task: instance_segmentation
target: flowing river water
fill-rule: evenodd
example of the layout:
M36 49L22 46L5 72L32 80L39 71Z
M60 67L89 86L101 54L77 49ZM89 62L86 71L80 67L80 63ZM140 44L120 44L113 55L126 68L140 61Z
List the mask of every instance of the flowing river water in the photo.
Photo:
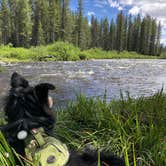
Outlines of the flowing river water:
M121 59L119 60L95 60L87 61L65 62L48 62L14 63L4 63L0 62L1 65L5 67L4 71L0 73L0 99L2 99L8 91L10 82L10 77L12 72L16 71L26 77L32 85L39 83L48 82L53 84L56 86L56 90L51 93L56 103L56 106L64 106L66 102L74 99L77 94L81 93L87 96L97 96L102 97L106 91L107 102L113 99L118 99L120 96L120 90L125 93L127 90L132 97L147 96L152 95L163 87L164 92L166 92L166 60L135 60Z

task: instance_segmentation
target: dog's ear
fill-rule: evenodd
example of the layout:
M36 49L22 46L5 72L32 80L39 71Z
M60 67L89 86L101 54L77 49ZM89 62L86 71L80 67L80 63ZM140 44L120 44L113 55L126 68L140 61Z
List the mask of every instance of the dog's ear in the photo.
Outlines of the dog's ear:
M28 81L22 76L16 72L14 72L11 77L11 86L12 88L16 88L20 87L27 88L29 85Z
M46 102L48 102L48 91L50 90L54 90L55 88L56 87L52 84L46 83L42 83L35 86L35 88L36 94L40 101L40 102L44 104Z

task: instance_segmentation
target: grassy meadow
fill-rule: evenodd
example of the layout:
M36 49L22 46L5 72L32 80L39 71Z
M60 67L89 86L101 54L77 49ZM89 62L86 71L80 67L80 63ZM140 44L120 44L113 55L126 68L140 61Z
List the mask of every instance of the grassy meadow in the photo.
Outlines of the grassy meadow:
M99 59L103 59L122 58L129 58L144 59L157 58L159 57L151 56L147 56L139 54L135 52L129 52L125 51L118 54L117 51L105 51L101 49L97 48L93 48L86 50L82 51L77 47L73 46L72 44L61 42L57 42L52 44L44 46L31 47L27 49L28 48L16 48L11 45L10 44L5 46L1 45L0 46L0 61L9 62L14 62L25 61L23 62L32 61L73 61L80 60Z
M86 98L85 96L79 95L77 96L76 100L68 104L66 108L62 110L56 110L57 122L55 126L55 133L56 137L66 143L70 148L78 150L82 150L85 144L89 143L101 150L107 151L115 154L124 158L127 166L162 166L166 165L166 129L165 125L166 121L166 94L163 94L161 91L150 97L141 97L137 99L133 99L128 95L127 100L121 93L121 99L114 101L110 101L110 103L106 103L106 95L102 98ZM6 151L12 156L13 156L10 148L8 147L3 138L0 134L0 145L3 150L0 151L0 163L6 163L7 166L9 166L13 159L5 157Z

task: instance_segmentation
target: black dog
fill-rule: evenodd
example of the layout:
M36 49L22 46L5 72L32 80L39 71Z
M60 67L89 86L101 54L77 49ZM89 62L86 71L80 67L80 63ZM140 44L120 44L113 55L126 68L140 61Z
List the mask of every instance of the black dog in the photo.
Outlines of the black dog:
M11 146L15 149L17 153L22 154L20 155L25 156L25 144L24 140L20 140L17 138L17 134L21 129L28 132L32 130L31 129L40 127L44 128L45 133L49 135L53 135L53 129L55 121L54 113L51 110L49 104L48 95L48 91L54 89L54 85L47 83L39 84L33 87L29 85L28 81L20 75L15 72L11 78L11 88L8 95L6 99L6 103L4 108L8 123L8 125L3 128L3 132ZM80 154L76 152L70 152L70 157L67 166L97 166L98 160L98 156L97 151L88 149L84 153ZM101 152L100 157L101 162L101 166L125 166L123 159L113 156L108 155Z

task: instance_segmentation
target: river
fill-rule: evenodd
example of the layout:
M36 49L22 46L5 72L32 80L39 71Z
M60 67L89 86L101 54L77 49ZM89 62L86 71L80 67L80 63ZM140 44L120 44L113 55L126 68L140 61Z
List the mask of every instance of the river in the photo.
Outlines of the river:
M166 92L166 60L135 60L122 59L118 60L95 60L87 61L65 62L48 62L14 63L4 63L0 62L0 64L6 68L6 70L0 73L0 96L2 100L9 88L10 81L10 77L12 72L16 71L25 76L29 81L32 85L43 82L48 82L53 84L56 86L56 90L51 93L55 101L57 106L65 105L67 101L70 101L74 99L77 93L81 93L87 96L97 96L102 97L106 89L107 101L114 99L118 99L120 95L120 90L125 93L127 91L130 93L131 97L148 96L153 94L162 88L163 85L164 89L164 92Z

